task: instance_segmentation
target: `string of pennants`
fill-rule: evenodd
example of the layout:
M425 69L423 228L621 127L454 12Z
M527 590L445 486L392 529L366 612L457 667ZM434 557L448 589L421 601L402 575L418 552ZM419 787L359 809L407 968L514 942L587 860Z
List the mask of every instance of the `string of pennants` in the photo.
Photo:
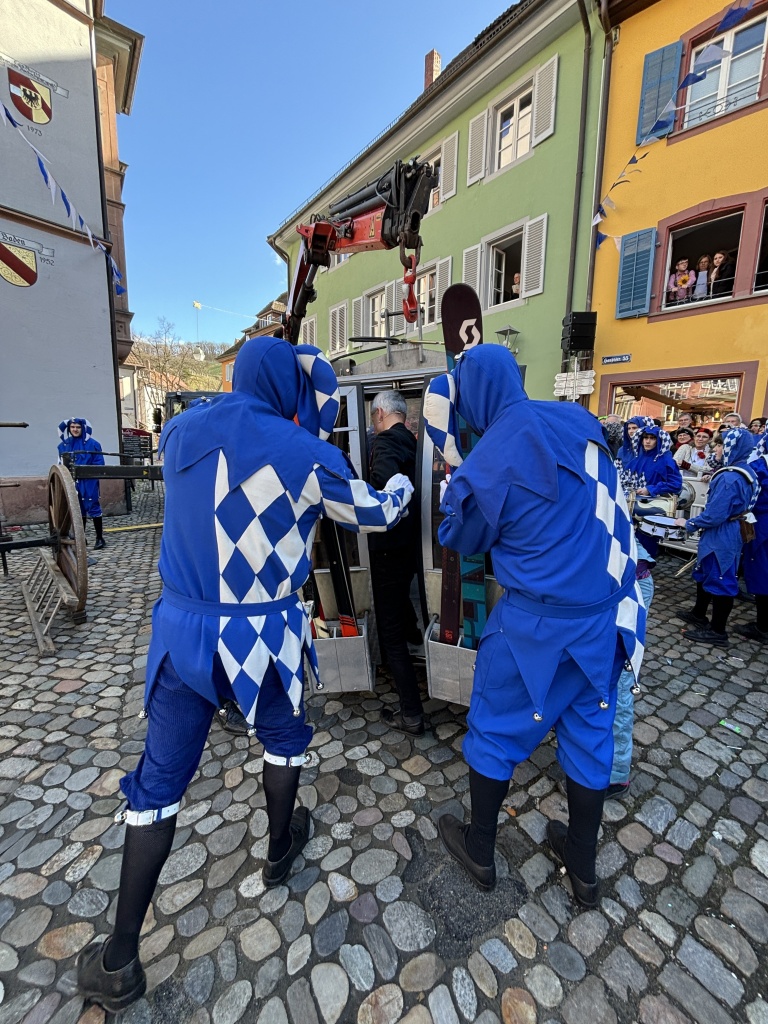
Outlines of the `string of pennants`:
M57 192L71 221L73 230L79 230L87 235L91 248L104 254L107 259L116 294L123 295L127 289L120 283L123 276L111 254L101 240L95 236L89 225L79 213L74 203L54 177L48 165L50 161L27 137L20 122L17 122L5 105L0 101L0 121L4 126L15 128L23 140L34 153L41 176L51 195L52 204L55 205Z
M695 83L704 81L710 69L732 54L717 43L708 42L701 51L694 62L693 70L686 75L632 154L600 203L592 222L592 227L598 227L596 232L595 249L599 249L608 238L612 239L620 253L622 236L601 232L598 226L609 217L609 212L618 208L610 194L622 184L631 183L629 175L642 173L642 168L636 166L650 154L648 150L640 154L643 148L659 139L658 132L671 128L679 111L686 109L687 103L678 104L677 97ZM754 6L755 0L749 0L743 7L738 0L726 12L711 34L710 39L721 33L728 31L740 23Z

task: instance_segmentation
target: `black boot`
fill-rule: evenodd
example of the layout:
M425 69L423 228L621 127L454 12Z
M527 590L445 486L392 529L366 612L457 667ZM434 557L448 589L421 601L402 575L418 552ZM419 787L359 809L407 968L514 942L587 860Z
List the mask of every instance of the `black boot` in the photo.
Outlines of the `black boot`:
M263 880L267 888L272 888L282 884L287 877L293 863L299 855L308 841L310 828L309 811L305 806L294 811L290 825L290 845L287 852L280 858L276 860L266 859L262 871Z
M104 965L104 955L108 948L110 940L102 942L92 942L82 950L76 961L78 990L85 1000L96 1002L110 1013L119 1013L144 995L147 985L145 973L137 955L127 965L114 971L108 971Z
M557 858L563 863L570 878L575 899L584 907L595 907L598 901L598 890L595 868L598 830L600 826L606 790L590 789L567 777L567 793L569 816L569 823L567 827L560 821L549 821L547 828L548 841Z
M404 716L400 710L394 712L392 709L384 708L381 713L381 719L392 728L413 735L423 735L425 731L425 725L423 715L413 716Z
M509 788L509 781L486 777L470 766L469 779L471 803L471 823L464 827L453 815L443 815L438 821L438 828L445 848L456 861L463 866L477 886L484 891L493 890L496 880L494 857L498 815Z
M452 858L466 871L470 878L481 891L489 892L494 889L496 882L496 871L494 862L489 866L483 866L475 862L468 853L466 843L470 826L460 823L456 817L450 814L442 814L438 820L438 831L443 845Z
M97 538L94 547L97 550L104 548L106 545L103 536L103 520L101 516L93 518L93 521Z
M114 932L104 943L91 943L81 954L77 962L77 985L82 995L112 1012L118 1012L145 994L146 979L138 957L139 936L159 875L171 849L176 825L176 815L147 825L128 825L126 831Z
M269 824L269 845L262 873L265 885L269 888L279 885L285 880L293 863L309 839L309 812L307 808L294 809L301 770L301 766L277 765L265 760L263 771L263 780Z
M88 543L87 536L87 525L88 519L84 515L82 519L83 526L83 530L85 541L86 547Z

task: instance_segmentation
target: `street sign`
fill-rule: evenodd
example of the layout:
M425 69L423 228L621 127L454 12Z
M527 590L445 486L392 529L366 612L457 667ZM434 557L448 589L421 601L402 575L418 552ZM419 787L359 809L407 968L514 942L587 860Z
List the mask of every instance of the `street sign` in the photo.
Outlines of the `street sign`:
M582 395L592 394L594 390L595 370L588 370L575 372L559 373L555 375L554 397L566 397L573 400Z
M631 361L631 354L621 354L619 355L606 356L602 357L602 364L606 365L618 363L627 363Z

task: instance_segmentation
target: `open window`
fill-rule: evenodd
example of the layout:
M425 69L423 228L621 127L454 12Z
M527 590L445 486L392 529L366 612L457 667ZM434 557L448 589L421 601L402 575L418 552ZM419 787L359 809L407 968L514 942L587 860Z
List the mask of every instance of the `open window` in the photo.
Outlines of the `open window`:
M732 297L742 229L743 211L676 229L671 231L667 267L665 275L663 309L691 303Z
M491 276L490 281L489 306L494 306L520 298L523 243L523 229L519 229L489 247L490 269Z
M758 259L754 284L754 292L764 292L768 291L768 205L763 210L763 218L760 239Z
M707 69L706 76L702 81L694 83L688 90L686 107L683 119L683 128L690 128L734 111L757 100L759 96L766 48L766 16L764 15L713 39L709 39L691 52L689 71L692 72L697 61L706 61L705 49L716 55L722 50L722 58ZM715 46L719 50L708 50Z

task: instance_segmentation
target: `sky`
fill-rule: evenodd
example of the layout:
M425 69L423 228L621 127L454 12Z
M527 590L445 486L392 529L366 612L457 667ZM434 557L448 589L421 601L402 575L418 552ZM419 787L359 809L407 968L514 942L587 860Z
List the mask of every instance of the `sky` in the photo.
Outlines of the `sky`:
M106 0L106 15L146 36L132 112L118 118L119 156L128 166L124 189L127 277L134 333L153 333L161 316L172 322L181 339L232 343L263 307L288 287L285 267L265 241L285 219L416 99L423 89L424 57L433 47L441 54L443 67L506 9L513 0L450 0L385 4L356 0ZM216 307L242 315L217 312L206 307ZM193 299L205 308L196 313Z

